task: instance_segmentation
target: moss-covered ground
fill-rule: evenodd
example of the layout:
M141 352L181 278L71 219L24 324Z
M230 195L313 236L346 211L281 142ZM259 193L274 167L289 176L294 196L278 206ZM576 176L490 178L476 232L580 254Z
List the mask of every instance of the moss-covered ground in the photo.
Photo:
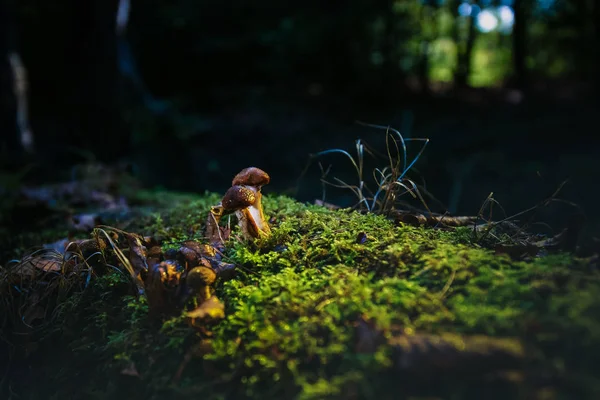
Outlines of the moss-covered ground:
M225 250L226 261L237 265L237 275L228 281L216 281L215 294L225 305L225 319L199 328L190 327L182 316L164 319L150 318L145 297L135 295L129 277L117 271L91 278L84 289L70 292L52 313L52 322L40 333L30 333L26 339L4 331L2 337L10 343L8 370L2 379L2 393L20 399L197 399L296 399L500 398L547 399L600 398L600 277L592 262L564 254L549 255L528 261L515 261L472 243L472 229L463 227L452 231L398 224L380 216L303 204L286 197L268 196L264 200L265 214L271 219L272 237L251 243L238 239L236 226ZM192 195L140 192L137 199L154 210L127 222L125 230L160 238L164 250L175 248L184 240L200 239L209 207L219 201L219 194Z

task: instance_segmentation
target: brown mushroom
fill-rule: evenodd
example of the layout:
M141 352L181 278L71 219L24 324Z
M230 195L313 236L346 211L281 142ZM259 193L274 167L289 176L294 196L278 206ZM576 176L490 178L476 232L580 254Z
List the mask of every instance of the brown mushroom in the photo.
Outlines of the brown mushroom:
M264 171L258 168L254 167L250 167L242 170L234 177L232 182L232 186L240 185L256 187L259 191L262 186L269 184L270 180L270 176Z
M192 269L187 273L186 279L186 283L188 287L194 291L199 298L200 302L206 301L207 299L211 297L210 291L210 287L215 281L217 277L215 271L208 267L204 266L200 266Z
M271 232L268 224L264 217L260 200L260 193L256 187L235 185L226 192L221 203L225 214L235 212L237 218L243 235L247 239L252 239L264 236L268 236Z
M212 242L222 242L221 233L218 224L223 215L235 213L238 218L240 228L244 237L248 239L252 239L267 236L271 233L269 226L263 212L261 188L270 182L270 176L264 171L255 167L249 167L239 172L232 180L232 186L225 194L220 204L211 208L206 225L206 236Z
M270 234L270 229L264 216L262 204L262 196L261 187L270 183L270 176L264 171L256 167L250 167L244 169L237 174L232 181L233 186L239 185L253 189L255 189L255 193L256 199L253 206L249 210L253 215L253 219L257 222L260 230L265 234Z
M235 176L232 182L232 187L237 185L249 187L256 189L256 198L255 205L256 209L260 211L260 217L263 221L264 219L262 204L262 196L261 187L270 183L270 176L264 171L255 167L250 167L244 169Z
M255 205L257 198L257 193L256 189L246 186L234 185L226 192L221 202L225 214L226 214Z

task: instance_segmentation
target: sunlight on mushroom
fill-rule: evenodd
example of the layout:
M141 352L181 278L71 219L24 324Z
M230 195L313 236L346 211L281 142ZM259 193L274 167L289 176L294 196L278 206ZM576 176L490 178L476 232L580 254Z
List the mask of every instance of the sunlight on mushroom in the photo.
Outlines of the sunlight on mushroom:
M232 182L232 186L225 194L220 204L213 207L209 213L206 225L206 235L211 242L218 241L223 241L220 232L218 225L222 216L234 213L238 219L238 221L243 237L249 240L269 236L271 231L263 212L261 187L271 182L268 174L260 169L255 167L250 167L243 170L235 176Z

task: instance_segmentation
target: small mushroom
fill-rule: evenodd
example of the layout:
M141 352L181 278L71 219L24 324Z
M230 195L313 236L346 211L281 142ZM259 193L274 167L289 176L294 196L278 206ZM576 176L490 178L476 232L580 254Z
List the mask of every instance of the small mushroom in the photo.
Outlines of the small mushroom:
M261 187L270 183L270 176L264 171L255 167L250 167L243 170L235 176L232 182L232 186L240 185L256 189L256 200L254 206L260 214L260 220L263 221L267 231L271 233L263 213L262 201Z
M260 201L260 193L255 187L235 185L228 190L225 194L222 201L223 210L225 214L235 212L237 218L243 235L247 239L252 239L267 236L271 233L268 223L265 219Z
M144 281L145 291L151 313L156 315L171 314L177 310L174 302L173 295L177 290L183 270L174 260L166 260L161 262L150 261L149 265L149 269Z
M220 204L211 208L206 225L206 235L212 243L222 242L221 233L220 229L218 225L221 218L225 215L235 213L238 218L239 223L243 236L247 239L253 239L270 235L271 231L263 212L261 187L270 182L270 176L264 171L255 167L250 167L241 171L236 175L232 181L232 186L225 194Z
M197 295L201 303L205 301L211 297L210 290L210 286L215 282L217 275L213 269L205 266L203 266L192 268L188 273L186 279L186 283L189 288Z
M232 182L232 186L238 185L251 186L256 187L259 191L262 186L269 184L270 180L270 176L264 171L258 168L254 167L250 167L244 169L237 174L234 178Z

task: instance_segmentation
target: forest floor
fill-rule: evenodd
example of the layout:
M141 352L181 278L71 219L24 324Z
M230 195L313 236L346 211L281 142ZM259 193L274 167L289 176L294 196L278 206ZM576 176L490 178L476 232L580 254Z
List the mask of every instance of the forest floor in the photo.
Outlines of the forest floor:
M0 397L34 399L63 398L126 398L130 399L253 398L346 399L377 398L521 398L525 399L596 398L600 395L600 319L598 252L581 252L577 246L578 222L553 237L529 234L511 222L491 224L480 218L459 228L439 220L432 222L414 212L379 214L302 203L282 195L265 195L262 203L273 233L254 242L242 238L234 217L224 230L224 245L214 250L203 234L210 208L219 203L222 193L190 194L142 190L132 178L102 167L88 168L79 180L51 186L21 188L4 197L0 246L0 321L2 329ZM211 283L192 285L191 273L196 267L215 272Z

